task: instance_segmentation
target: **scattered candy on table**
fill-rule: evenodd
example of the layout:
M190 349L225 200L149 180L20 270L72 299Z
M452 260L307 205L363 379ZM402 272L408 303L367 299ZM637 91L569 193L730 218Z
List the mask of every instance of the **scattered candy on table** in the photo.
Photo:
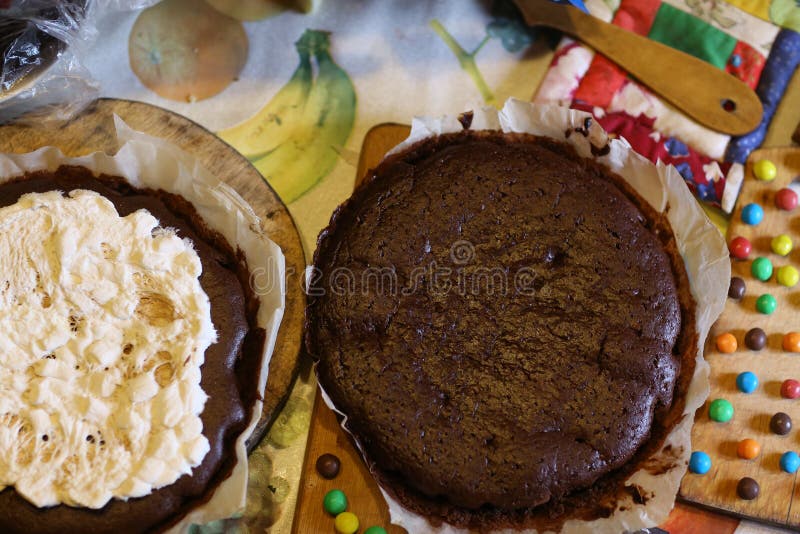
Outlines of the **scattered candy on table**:
M758 385L758 379L756 375L752 372L747 371L741 373L737 376L736 383L738 389L743 392L749 394L753 392L757 389Z
M783 471L794 474L800 467L800 455L793 451L787 451L781 456L780 461L780 466Z
M340 459L336 456L330 453L326 453L319 456L316 462L316 470L324 479L332 479L339 475L341 464Z
M764 214L763 208L759 204L755 203L748 204L742 209L741 218L744 223L750 225L757 225L763 220Z
M340 514L346 510L348 502L345 493L338 489L333 489L324 496L323 504L325 511L334 516Z
M383 527L377 526L371 526L365 530L363 534L387 534L387 532Z
M774 296L770 294L764 294L759 297L756 301L756 310L761 313L767 315L772 314L776 310L777 306L777 302Z
M337 515L334 522L335 530L341 534L354 534L358 531L359 525L359 521L356 515L350 512L342 512Z
M715 341L717 349L721 352L728 354L733 353L737 350L738 346L737 340L733 334L729 333L724 333L717 336Z
M792 287L797 284L800 278L800 274L797 269L792 266L789 265L778 268L776 275L776 279L778 283L787 287Z
M777 435L786 435L792 430L792 421L790 416L783 412L776 412L770 420L770 430Z
M772 275L773 270L773 266L770 260L764 257L757 257L751 265L751 274L757 279L761 281L768 281Z
M790 352L796 353L800 352L800 332L789 332L784 335L782 342L782 346L785 351Z
M702 475L707 473L710 469L712 464L710 456L706 453L702 451L693 451L690 457L689 470L693 473Z
M764 159L757 161L754 165L753 170L756 177L761 180L766 181L770 181L776 178L777 173L777 169L774 163L769 160Z
M798 196L792 189L786 188L782 188L776 193L775 202L776 207L783 210L790 211L796 208L798 204Z
M731 403L724 399L714 399L709 406L709 417L716 422L726 422L731 420L734 414L734 409Z
M787 379L782 382L780 392L781 396L788 399L795 399L800 397L800 382L794 379Z
M743 260L747 259L752 250L752 245L748 239L740 236L730 241L729 248L730 255L736 259Z
M758 497L760 490L759 484L753 479L749 477L744 477L737 483L737 495L744 500L752 500Z
M744 295L746 290L746 285L743 279L739 277L732 277L731 280L728 293L729 298L737 300L741 299Z
M738 442L737 449L737 454L740 458L749 460L757 457L760 453L761 449L760 444L755 440L750 438L746 438Z
M756 327L747 331L744 338L745 344L750 350L758 351L764 348L767 342L767 337L765 331L760 328Z

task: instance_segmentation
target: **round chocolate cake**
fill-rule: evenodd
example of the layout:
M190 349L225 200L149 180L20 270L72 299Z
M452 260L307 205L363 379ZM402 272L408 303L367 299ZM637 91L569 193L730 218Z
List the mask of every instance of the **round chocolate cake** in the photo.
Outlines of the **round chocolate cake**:
M255 317L258 302L246 283L248 276L246 266L221 236L209 229L197 215L191 204L181 197L161 191L136 190L121 178L106 176L96 177L86 169L75 167L62 167L54 173L44 172L33 173L0 186L0 207L12 206L25 194L59 191L66 195L76 190L92 191L111 201L121 217L143 209L156 218L161 228L172 228L180 238L188 238L202 265L199 282L210 303L210 315L217 338L205 352L200 385L208 398L200 416L203 434L208 440L208 450L198 465L172 483L154 490L145 496L126 499L113 499L99 509L61 505L37 507L10 486L0 492L0 531L7 533L44 533L81 532L106 533L162 531L174 524L189 511L207 501L215 489L230 473L236 461L234 443L250 419L257 394L257 379L264 347L264 330L256 326ZM103 436L89 435L86 439L92 446L103 447ZM90 477L75 484L89 486L95 483ZM48 441L48 435L36 437L40 446ZM126 346L123 351L127 355L132 347Z
M540 516L550 519L580 508L591 516L584 505L603 501L598 493L619 491L619 481L642 456L659 445L682 412L682 396L693 373L696 348L693 307L685 271L668 222L618 177L596 162L578 156L570 145L532 135L464 132L431 138L385 160L335 213L328 228L320 234L307 314L306 348L318 359L319 384L347 417L347 426L361 446L382 486L411 510L461 527L518 526Z

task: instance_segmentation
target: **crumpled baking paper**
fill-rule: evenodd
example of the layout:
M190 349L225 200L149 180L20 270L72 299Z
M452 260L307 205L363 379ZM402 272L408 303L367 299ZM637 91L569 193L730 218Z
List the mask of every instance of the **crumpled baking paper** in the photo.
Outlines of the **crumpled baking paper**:
M705 401L709 393L709 366L703 357L704 342L711 326L723 310L730 279L730 260L725 240L694 199L676 168L659 163L655 165L635 152L624 139L609 139L605 131L596 122L592 122L587 136L573 135L565 139L564 132L569 128L583 128L588 113L559 106L537 105L510 98L500 111L490 107L475 111L470 129L525 133L549 137L571 144L582 157L594 158L622 177L655 209L666 214L674 232L680 253L684 261L696 307L696 328L699 336L695 371L687 391L682 419L665 440L662 447L648 459L648 463L674 466L663 474L654 475L643 469L632 474L624 484L638 484L643 494L652 495L643 505L635 504L631 497L625 497L625 510L617 509L611 517L588 521L570 519L564 523L561 533L582 534L605 532L616 534L656 526L665 520L673 507L681 480L686 471L691 450L691 429L695 412ZM380 489L389 506L391 522L407 529L409 533L452 534L467 534L469 530L444 523L434 527L425 517L405 508L384 489ZM454 115L434 118L414 118L409 138L388 153L397 153L428 137L463 130L462 125ZM347 432L346 415L336 408L324 390L320 387L323 399L329 407L344 417L342 426ZM601 147L608 144L611 152L599 158L591 155L591 146ZM671 444L669 457L662 449ZM504 529L494 533L520 531ZM363 456L363 447L355 440ZM533 528L522 532L535 533Z
M61 165L83 166L96 173L124 177L135 187L158 189L177 194L191 202L208 227L218 232L231 244L244 253L250 272L258 272L274 282L271 287L259 288L258 297L260 301L256 321L266 332L263 360L258 382L260 396L264 395L269 365L285 304L285 259L280 247L269 239L262 230L261 221L243 198L231 188L207 171L196 158L168 142L133 130L115 115L115 122L120 148L114 156L100 152L69 159L56 147L44 147L28 154L0 154L0 184L24 173L39 170L55 170ZM262 402L258 399L248 426L237 439L235 449L237 461L231 475L220 484L209 501L192 510L170 529L170 533L187 533L192 524L203 524L235 515L243 511L245 506L248 475L246 440L251 434L261 414Z

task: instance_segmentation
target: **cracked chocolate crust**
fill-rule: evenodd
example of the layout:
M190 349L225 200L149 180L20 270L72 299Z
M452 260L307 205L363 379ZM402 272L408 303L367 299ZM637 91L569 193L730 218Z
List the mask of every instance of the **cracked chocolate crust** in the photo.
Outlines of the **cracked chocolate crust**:
M612 513L625 476L657 449L681 416L697 348L693 303L686 274L668 221L606 167L577 155L567 143L525 134L462 132L428 139L385 160L333 215L330 225L320 235L314 261L323 295L311 296L307 310L306 348L317 358L320 384L348 419L347 424L383 487L409 508L432 519L464 527L558 526L566 517L602 517Z

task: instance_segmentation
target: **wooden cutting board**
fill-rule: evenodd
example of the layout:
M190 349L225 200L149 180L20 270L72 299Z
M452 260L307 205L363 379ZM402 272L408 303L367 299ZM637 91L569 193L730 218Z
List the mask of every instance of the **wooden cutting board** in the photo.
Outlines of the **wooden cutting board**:
M775 274L766 282L757 281L750 273L752 259L761 256L768 257L776 268L790 264L800 269L800 207L789 213L774 206L775 193L800 176L800 148L774 148L754 151L748 161L743 187L729 227L727 240L741 235L751 241L754 250L746 261L732 260L732 274L746 280L746 293L741 302L728 298L723 314L712 329L706 347L706 358L711 366L711 391L708 402L697 412L692 436L693 450L703 450L712 458L712 468L706 475L686 474L679 494L685 500L740 516L753 518L783 526L800 527L800 502L794 507L794 502L800 495L797 475L780 471L779 458L786 451L800 452L800 399L791 400L780 397L780 384L787 378L800 379L800 355L782 351L782 335L790 331L800 331L800 285L788 289L775 281ZM726 423L713 422L708 415L708 403L717 397L729 400L734 406L734 418ZM760 484L760 496L751 502L736 497L736 484L744 476L753 478ZM769 158L778 168L777 178L771 182L757 181L752 172L753 162ZM744 343L745 332L754 327L761 327L768 336L767 346L759 352L749 350ZM770 418L778 411L790 414L794 428L784 437L769 431ZM737 458L737 442L745 438L753 438L761 444L761 453L754 461ZM741 219L742 207L754 202L762 206L765 214L763 221L755 226L745 225ZM772 237L787 233L792 239L795 248L786 258L773 253L770 244ZM737 374L750 370L758 376L759 386L751 395L740 392L736 386ZM735 335L739 349L733 354L722 354L715 347L714 338L725 331ZM763 315L755 310L755 300L763 293L771 293L779 303L773 315Z
M111 99L100 99L78 116L60 128L16 125L0 125L0 152L25 153L49 145L58 146L67 156L79 156L97 151L116 152L117 146L113 115L118 115L132 128L173 143L198 158L210 172L233 187L253 208L263 221L266 234L281 247L286 258L287 282L286 307L270 366L262 416L249 443L252 449L264 435L285 401L298 370L305 303L305 295L296 279L296 274L304 272L305 258L300 238L290 214L279 198L250 163L236 151L209 131L188 119L170 111L140 102Z

